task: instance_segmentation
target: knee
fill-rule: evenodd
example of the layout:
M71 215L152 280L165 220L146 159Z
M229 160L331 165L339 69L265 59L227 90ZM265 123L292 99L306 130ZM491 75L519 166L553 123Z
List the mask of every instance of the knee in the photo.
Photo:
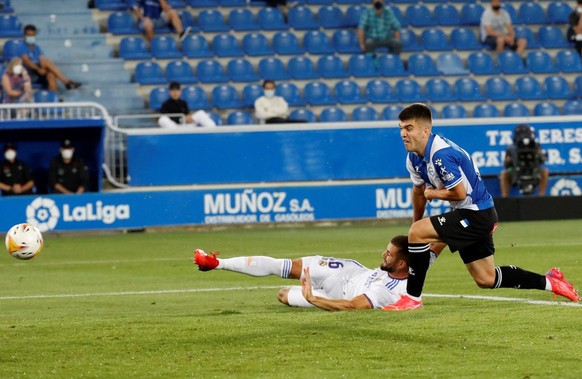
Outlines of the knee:
M487 275L489 276L484 276L474 277L475 282L479 288L486 289L491 288L494 286L495 276L491 276Z
M416 223L413 223L409 230L408 237L409 243L418 243L422 242L422 237L423 237L421 228L419 222L414 222Z
M286 305L289 305L288 298L289 288L283 288L279 290L277 298L278 298L278 301Z

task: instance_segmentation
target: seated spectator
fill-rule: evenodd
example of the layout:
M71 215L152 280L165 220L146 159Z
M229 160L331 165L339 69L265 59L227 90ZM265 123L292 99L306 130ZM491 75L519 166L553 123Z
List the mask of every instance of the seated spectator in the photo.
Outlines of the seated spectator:
M2 170L0 173L0 187L3 196L29 194L33 193L34 182L32 176L30 168L23 162L17 159L17 151L16 146L10 143L6 143L4 146L4 157L5 159L2 163Z
M255 115L261 124L288 123L293 121L288 119L288 113L289 109L288 104L284 98L279 96L275 96L275 82L271 80L264 80L263 85L264 95L256 99L254 103Z
M169 5L167 0L134 0L132 8L138 20L138 28L144 31L146 38L151 41L154 36L154 28L168 26L172 27L176 32L181 40L185 38L191 29L190 27L184 29L178 12Z
M582 0L577 0L577 7L570 13L568 30L567 32L568 40L575 43L575 48L580 55L582 55L582 16L581 18L582 10Z
M5 103L25 103L32 102L33 98L31 80L26 69L23 66L22 59L18 57L13 57L9 63L2 77L2 101Z
M67 139L62 142L60 149L60 154L52 159L49 171L49 182L51 190L56 193L69 194L77 193L78 194L84 193L87 189L88 181L88 169L82 158L73 156L75 150L70 140Z
M358 37L360 48L363 53L373 53L376 48L388 48L391 53L398 55L402 50L403 43L400 39L400 32L401 26L398 20L390 8L385 7L384 0L372 0L373 8L368 8L362 11L359 22L358 29Z
M170 98L168 99L162 104L160 112L164 115L159 118L158 125L162 128L176 128L180 126L191 127L199 126L204 127L215 127L216 124L212 118L204 110L199 110L191 113L187 103L181 97L182 92L180 83L176 82L171 82L169 85L169 90Z
M24 43L21 51L19 52L25 66L29 71L30 76L33 83L39 83L43 89L47 89L51 91L58 91L57 79L63 83L67 89L75 89L80 87L81 83L73 81L63 74L55 64L45 56L43 51L36 43L37 30L35 26L29 24L24 27Z
M527 40L524 38L516 38L510 15L507 11L501 8L501 0L491 0L491 6L486 8L481 18L480 26L481 32L481 39L484 44L499 53L503 51L506 46L523 56L527 45Z

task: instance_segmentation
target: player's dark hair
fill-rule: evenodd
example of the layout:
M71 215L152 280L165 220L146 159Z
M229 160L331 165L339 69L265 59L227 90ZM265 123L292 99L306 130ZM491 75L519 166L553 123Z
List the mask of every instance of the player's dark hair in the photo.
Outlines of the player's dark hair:
M415 103L406 107L400 112L398 117L400 121L411 120L419 120L428 122L432 122L432 113L429 107L422 103Z
M398 235L394 237L393 237L391 241L390 241L398 250L398 258L404 261L408 264L409 262L408 241L408 237L404 235Z
M24 33L27 33L25 32L30 31L37 32L37 28L34 26L36 25L28 24L24 27Z

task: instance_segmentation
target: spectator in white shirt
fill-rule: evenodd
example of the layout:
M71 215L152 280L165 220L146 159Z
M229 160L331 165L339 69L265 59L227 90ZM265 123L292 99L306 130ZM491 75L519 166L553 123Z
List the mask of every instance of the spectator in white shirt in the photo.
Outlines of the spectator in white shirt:
M484 10L481 20L481 39L483 43L493 49L498 53L502 52L506 46L523 56L527 45L527 39L516 37L510 16L506 10L502 9L501 0L491 0L491 6Z
M271 80L265 80L263 83L264 95L256 99L254 105L256 118L263 124L284 123L292 122L288 118L289 107L288 104L283 97L275 96L275 82Z

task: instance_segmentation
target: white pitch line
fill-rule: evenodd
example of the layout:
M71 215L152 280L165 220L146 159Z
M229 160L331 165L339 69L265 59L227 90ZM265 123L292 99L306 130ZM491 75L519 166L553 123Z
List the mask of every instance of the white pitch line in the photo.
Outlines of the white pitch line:
M285 286L255 286L251 287L214 288L194 289L163 290L141 291L112 292L104 293L61 294L49 295L8 296L0 296L0 301L5 300L39 299L60 298L98 297L101 296L128 296L137 295L160 294L191 293L251 290L274 289L281 288ZM582 307L582 303L559 301L546 301L523 298L500 297L494 296L466 295L444 294L422 294L426 297L467 299L495 301L514 302L539 305L546 305L576 307Z

